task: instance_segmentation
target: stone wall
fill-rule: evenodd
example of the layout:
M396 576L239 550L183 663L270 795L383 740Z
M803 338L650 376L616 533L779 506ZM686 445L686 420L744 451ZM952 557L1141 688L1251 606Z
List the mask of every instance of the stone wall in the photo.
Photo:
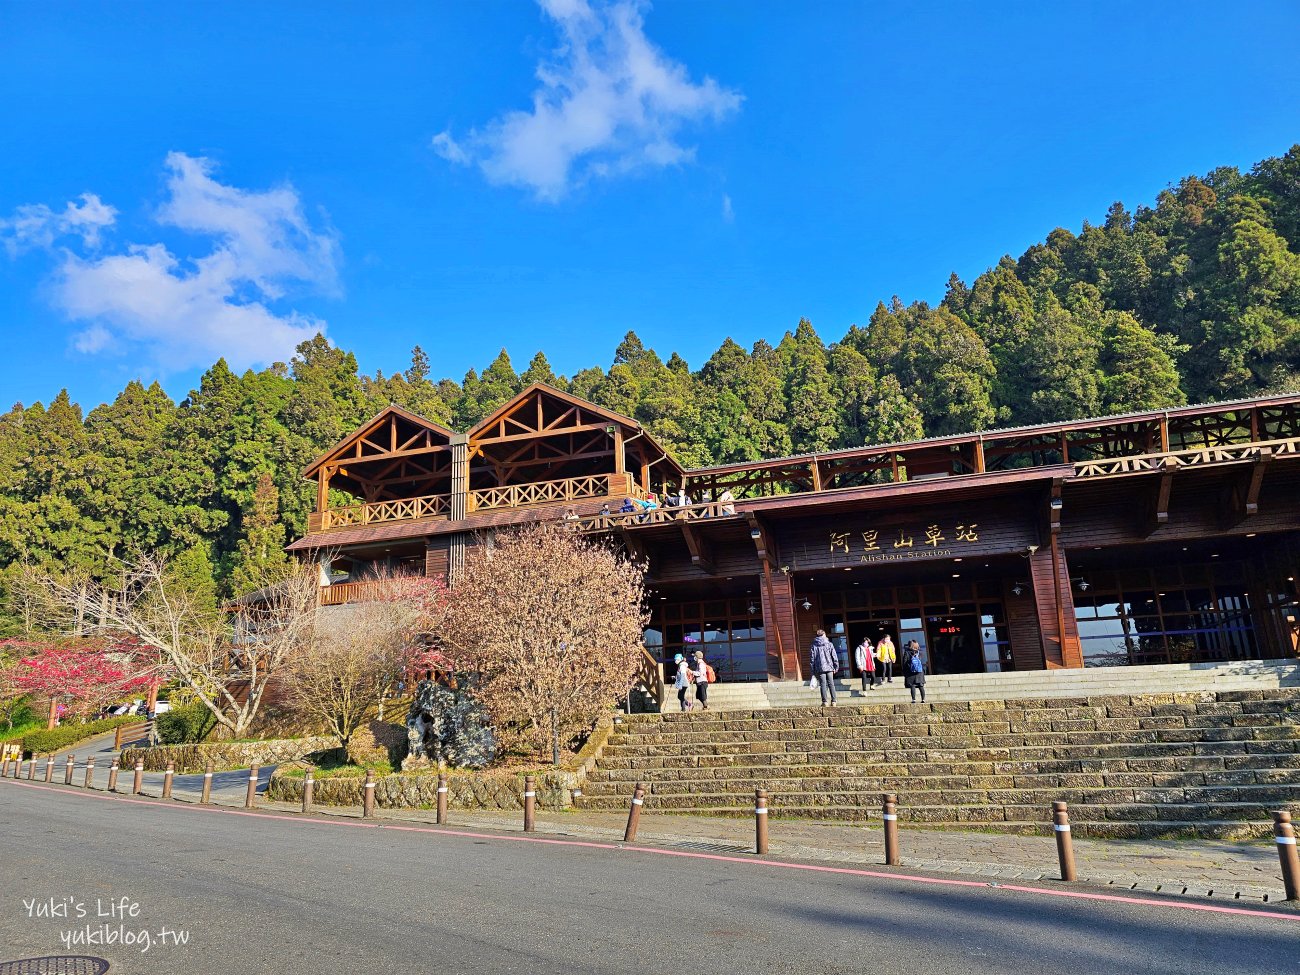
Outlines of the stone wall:
M131 769L137 760L142 760L147 771L164 771L168 761L174 761L176 772L186 774L203 772L210 761L217 770L245 768L255 763L264 766L299 760L310 754L339 747L339 740L325 735L292 739L283 739L247 742L218 742L123 749L120 766Z
M448 803L450 807L464 809L523 809L524 773L505 770L485 770L477 772L449 771ZM436 807L438 776L434 774L396 774L379 777L376 781L375 802L381 808ZM537 805L542 809L559 810L573 807L573 791L580 786L583 776L572 770L536 772ZM314 802L321 805L357 806L361 804L363 777L355 776L315 778ZM302 800L303 778L283 775L278 769L271 780L267 793L269 799L297 803Z

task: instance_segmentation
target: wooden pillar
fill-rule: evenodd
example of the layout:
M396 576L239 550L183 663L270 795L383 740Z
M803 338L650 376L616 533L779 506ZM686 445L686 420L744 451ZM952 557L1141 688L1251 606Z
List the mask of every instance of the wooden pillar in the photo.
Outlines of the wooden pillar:
M328 500L328 493L329 475L326 467L323 465L318 471L318 480L316 508L317 512L323 512L327 510Z
M450 439L451 453L451 478L449 506L449 517L453 522L465 519L471 508L469 489L470 448L467 434L456 434ZM448 585L455 585L464 569L467 542L465 532L451 534L448 543L446 581Z
M650 465L644 461L641 465L641 487L647 492L651 492L650 477Z
M800 679L801 668L797 651L797 638L793 589L793 582L789 575L771 570L770 566L765 566L764 583L760 588L769 677L776 679Z
M815 458L811 463L812 489L815 493L823 490L823 486L820 465Z
M1168 416L1162 416L1159 423L1160 439L1160 453L1166 453L1170 452L1170 441L1168 423Z
M981 437L974 443L974 473L985 473L985 458L983 441Z
M1066 555L1054 537L1048 549L1040 549L1029 557L1029 568L1039 630L1041 632L1046 669L1082 668L1083 661Z
M613 443L614 459L614 474L620 474L625 473L626 467L623 432L620 426L614 425Z

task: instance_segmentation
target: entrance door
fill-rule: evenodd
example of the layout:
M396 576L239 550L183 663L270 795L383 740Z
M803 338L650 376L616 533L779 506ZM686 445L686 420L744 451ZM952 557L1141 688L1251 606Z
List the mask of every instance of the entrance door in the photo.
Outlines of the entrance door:
M931 672L937 674L980 673L985 671L982 637L979 617L972 615L931 618L928 623L930 653L928 662Z

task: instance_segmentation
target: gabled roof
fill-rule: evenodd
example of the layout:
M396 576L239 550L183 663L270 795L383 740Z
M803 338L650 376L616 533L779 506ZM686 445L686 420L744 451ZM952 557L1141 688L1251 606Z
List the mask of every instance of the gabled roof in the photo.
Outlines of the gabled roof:
M384 424L389 418L394 416L433 433L446 444L456 433L449 428L395 404L386 407L336 444L318 456L304 468L303 477L313 477L322 465L345 454L347 451Z
M468 432L471 441L475 439L475 435L481 431L489 428L507 414L539 392L557 400L596 414L616 424L636 430L641 430L640 424L634 419L602 407L543 382L534 382L522 390L472 427Z

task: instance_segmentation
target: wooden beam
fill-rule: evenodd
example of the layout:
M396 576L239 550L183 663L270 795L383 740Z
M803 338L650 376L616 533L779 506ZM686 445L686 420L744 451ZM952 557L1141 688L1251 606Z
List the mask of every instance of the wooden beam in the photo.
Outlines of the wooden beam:
M692 565L710 575L716 575L712 547L691 523L683 522L680 526L691 556Z
M624 525L618 530L625 549L636 561L648 564L649 560L647 551L641 540Z
M1258 513L1258 504L1264 476L1268 466L1274 457L1269 447L1262 447L1256 460L1243 475L1239 476L1231 485L1225 500L1222 521L1223 527L1229 528Z
M479 447L500 443L513 442L522 440L537 439L541 436L577 433L589 431L604 430L607 426L614 425L619 432L619 436L621 440L621 428L612 424L584 424L552 430L541 433L534 431L526 433L514 434L475 439L474 444Z
M1165 458L1162 464L1162 470L1157 479L1154 496L1148 518L1145 526L1145 534L1149 535L1161 526L1168 522L1173 476L1177 463L1171 458Z

